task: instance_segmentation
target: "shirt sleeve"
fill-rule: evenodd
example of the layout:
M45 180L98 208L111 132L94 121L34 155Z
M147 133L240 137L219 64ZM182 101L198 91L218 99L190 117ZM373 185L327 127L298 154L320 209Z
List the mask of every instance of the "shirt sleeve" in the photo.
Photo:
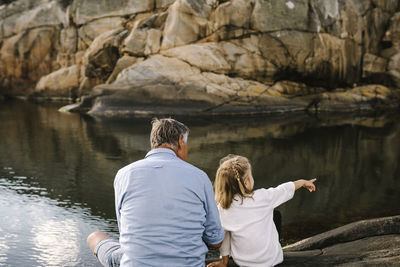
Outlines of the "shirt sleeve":
M293 182L288 182L283 184L282 184L274 188L264 189L267 197L267 200L272 207L275 208L289 200L293 198L295 191L295 186Z
M210 181L207 176L207 180L205 184L205 201L204 205L206 213L206 220L204 225L205 229L203 235L203 240L208 244L218 244L222 242L224 238L225 233L221 225L218 209L214 198L214 194L212 186Z
M225 237L219 250L221 256L229 256L231 252L231 233L229 232L225 232Z
M119 231L121 231L121 227L120 222L121 212L120 212L122 204L124 200L126 192L124 190L126 186L124 182L124 175L119 171L116 176L114 180L114 186L115 202L115 206L116 214L118 225Z

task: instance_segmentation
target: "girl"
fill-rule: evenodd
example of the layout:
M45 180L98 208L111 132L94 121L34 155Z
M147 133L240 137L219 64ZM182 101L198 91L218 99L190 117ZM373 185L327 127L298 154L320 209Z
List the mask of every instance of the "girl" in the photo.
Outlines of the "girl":
M275 188L253 190L254 182L251 170L251 166L247 158L240 156L231 155L221 160L221 163L217 171L214 185L215 189L215 196L218 206L222 225L226 232L225 238L220 249L220 253L222 257L222 261L210 263L207 267L228 266L229 255L231 255L235 263L240 266L273 266L283 262L283 253L279 241L278 233L273 221L273 210L280 205L293 197L295 191L303 186L311 192L316 190L314 183L317 179L307 180L299 180L282 184Z

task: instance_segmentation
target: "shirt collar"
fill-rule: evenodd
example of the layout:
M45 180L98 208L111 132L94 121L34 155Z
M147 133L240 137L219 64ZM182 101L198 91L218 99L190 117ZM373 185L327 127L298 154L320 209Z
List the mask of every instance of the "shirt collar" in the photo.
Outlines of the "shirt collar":
M170 154L176 157L176 156L175 152L171 149L165 148L156 148L151 150L146 154L145 158L149 157L150 156L155 154L159 154L163 153Z

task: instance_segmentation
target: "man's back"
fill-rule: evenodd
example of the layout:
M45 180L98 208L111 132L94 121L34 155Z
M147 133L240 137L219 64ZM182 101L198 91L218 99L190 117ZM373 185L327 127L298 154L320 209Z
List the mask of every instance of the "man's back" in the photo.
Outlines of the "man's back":
M200 170L178 158L172 150L163 148L151 150L144 159L131 164L120 170L116 176L114 184L116 200L116 208L120 234L120 242L124 255L121 261L121 266L203 266L207 248L203 240L212 244L221 242L223 238L223 231L220 225L218 212L215 205L211 184L206 174Z

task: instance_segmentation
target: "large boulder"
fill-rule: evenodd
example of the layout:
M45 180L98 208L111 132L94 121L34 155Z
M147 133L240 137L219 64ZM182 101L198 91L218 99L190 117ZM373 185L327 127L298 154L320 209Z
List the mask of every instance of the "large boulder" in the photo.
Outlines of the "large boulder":
M164 11L163 13L151 15L151 14L148 15L136 20L131 31L122 44L121 53L128 54L134 56L146 56L158 53L160 50L162 35L162 30L166 20L168 13Z
M329 266L345 264L351 266L397 266L400 259L400 216L395 216L361 221L349 224L295 243L284 248L284 262L279 266Z
M109 76L113 71L114 67L120 56L119 53L119 48L121 41L127 35L127 31L122 27L117 29L106 32L98 36L93 42L87 50L84 56L83 61L83 65L82 74L89 78L98 78L104 81L106 81Z
M122 116L140 114L156 114L165 112L179 114L205 114L210 113L221 114L231 110L240 113L247 110L249 105L253 111L270 112L279 109L303 109L308 103L291 101L287 98L268 92L269 86L254 81L228 77L226 75L209 72L203 72L185 62L178 59L156 55L145 61L133 65L122 71L112 84L96 86L90 97L93 102L89 113L96 116ZM87 99L84 107L87 108ZM167 69L161 66L168 66ZM177 104L180 108L176 109Z
M313 112L341 110L345 112L370 111L386 107L398 108L399 95L388 88L380 85L362 86L346 90L336 90L331 92L321 87L310 87L303 83L282 81L270 85L247 79L232 77L214 72L207 72L185 60L157 55L144 61L134 64L120 72L117 78L113 83L96 86L90 95L79 105L74 106L73 110L90 109L89 114L96 116L116 117L121 116L152 115L161 113L195 115L218 114L228 114L273 113L291 111L309 111Z
M53 27L41 27L32 29L23 34L22 33L9 38L3 41L0 51L0 72L2 73L0 80L3 86L12 88L13 92L19 94L27 95L31 94L35 85L31 81L38 81L41 77L50 73L54 70L58 69L58 65L55 61L56 56L54 52L57 44L52 41L57 39L58 33L60 32Z
M154 8L155 1L143 0L115 0L111 1L105 0L74 0L71 6L71 14L73 15L75 23L79 25L83 25L93 20L106 17L121 17L134 14L150 11Z
M78 30L79 42L78 47L79 45L80 50L86 49L90 46L94 39L95 39L102 34L109 31L117 29L122 27L125 22L125 19L121 17L107 17L103 18L100 18L89 22L81 26Z
M290 1L253 1L254 9L251 15L251 24L254 29L261 32L266 32L286 30L317 32L317 22L313 15L312 6L307 1L297 0L292 0Z
M353 241L368 237L384 235L400 234L400 216L396 216L392 217L388 217L366 220L355 222L332 230L306 239L285 247L285 252L310 250L326 248L335 244Z
M204 44L196 44L170 49L161 53L164 56L177 58L191 65L196 67L202 71L208 71L217 73L222 74L226 74L230 73L231 68L231 64L226 60L226 54L222 49L221 45L214 43L206 43Z
M125 69L136 63L142 62L143 60L144 59L140 57L136 57L125 55L123 57L119 58L115 65L115 66L112 73L111 73L106 82L106 84L109 84L115 81L120 72Z
M339 90L332 92L313 95L309 95L305 97L311 105L307 108L311 110L333 112L339 110L343 112L359 112L376 110L393 109L399 108L399 104L398 102L400 98L399 91L393 90L381 85L366 85L357 87L344 91Z
M67 19L64 8L58 1L48 1L42 0L38 1L26 0L16 1L8 5L1 6L0 11L0 79L1 87L8 88L7 93L16 94L28 95L32 93L35 86L35 82L39 80L41 76L46 75L59 67L56 61L56 51L59 47L58 37L60 32L60 26L67 24Z
M363 70L362 77L370 82L389 84L390 84L390 77L388 73L387 74L388 61L386 58L380 57L372 54L366 53L363 58Z
M218 6L215 12L214 17L214 27L216 30L221 28L225 26L243 28L250 28L250 20L253 9L254 2L245 0L231 0L233 1L228 1Z
M73 66L62 68L48 75L42 77L36 86L35 91L37 95L43 95L58 98L73 99L77 97L77 90L79 86L79 82L80 70L79 66L73 64Z
M389 235L368 237L350 242L340 243L327 247L322 250L317 249L315 250L295 252L284 252L284 262L278 266L397 266L400 259L400 234L395 234L393 235Z
M264 82L274 81L278 77L287 77L294 74L297 78L308 79L310 84L321 83L325 86L333 86L343 83L351 84L359 80L361 47L351 41L347 41L330 35L283 31L279 33L256 35L238 40L226 41L215 43L193 44L162 51L161 54L171 57L176 57L203 70L232 75ZM265 47L265 43L270 44Z
M0 9L0 39L7 38L25 31L26 30L46 26L56 26L60 24L65 25L68 23L65 11L62 5L58 1L38 0L40 1L30 0L20 0L8 5L2 6Z
M207 30L209 27L209 18L211 14L212 7L207 0L177 0L170 7L163 34L163 40L161 46L162 49L166 49L191 43L196 41L200 38L207 36Z
M361 221L349 224L315 236L303 240L283 248L284 254L284 261L277 266L397 266L400 259L400 216L394 216ZM220 260L218 251L210 250L206 259L206 263ZM230 259L228 265L230 267L238 266Z

